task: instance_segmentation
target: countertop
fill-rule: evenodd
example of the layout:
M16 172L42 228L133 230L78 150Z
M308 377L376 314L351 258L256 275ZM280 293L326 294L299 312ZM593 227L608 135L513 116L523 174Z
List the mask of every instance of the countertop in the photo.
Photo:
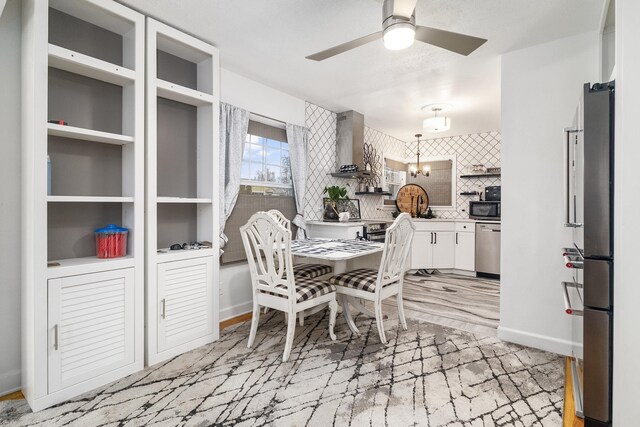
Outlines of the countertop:
M323 226L346 227L361 226L359 227L364 226L364 222L358 221L341 222L329 221L313 220L311 221L307 221L307 224L314 225Z

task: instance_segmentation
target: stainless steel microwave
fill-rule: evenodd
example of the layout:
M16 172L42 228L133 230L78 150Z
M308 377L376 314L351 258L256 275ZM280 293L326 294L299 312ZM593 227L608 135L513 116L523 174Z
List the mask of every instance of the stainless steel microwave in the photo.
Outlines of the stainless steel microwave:
M501 201L470 201L469 208L469 217L473 219L486 220L496 220L496 221L501 219Z

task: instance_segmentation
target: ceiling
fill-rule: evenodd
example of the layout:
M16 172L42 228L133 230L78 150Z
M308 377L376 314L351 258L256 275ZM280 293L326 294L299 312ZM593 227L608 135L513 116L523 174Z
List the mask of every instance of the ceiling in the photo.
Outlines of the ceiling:
M589 31L599 30L605 0L418 0L415 23L486 38L490 40L467 58L423 43L416 43L404 51L387 51L380 40L322 62L305 60L305 56L341 43L381 30L382 0L119 0L131 7L216 45L220 49L221 65L227 69L297 97L338 112L353 109L365 114L366 125L401 139L410 140L421 128L422 119L427 116L419 110L422 105L443 102L453 104L451 129L448 133L426 135L430 137L465 134L500 129L500 55L509 51Z

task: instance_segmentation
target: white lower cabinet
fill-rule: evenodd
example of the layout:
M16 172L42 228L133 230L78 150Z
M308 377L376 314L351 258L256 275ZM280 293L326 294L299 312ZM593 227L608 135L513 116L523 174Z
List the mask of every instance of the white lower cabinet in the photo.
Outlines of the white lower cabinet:
M204 344L203 339L208 342L213 341L217 330L214 326L213 263L213 257L207 257L161 263L157 266L158 300L158 352L165 352L178 354Z
M434 231L433 258L433 268L446 269L450 269L454 268L455 252L455 232L451 231Z
M410 269L428 269L433 268L432 251L433 233L429 232L415 231L412 243L410 261Z
M410 269L453 269L475 272L475 223L466 221L442 221L432 222L419 220L414 222L416 229L413 240L410 261Z
M135 362L135 301L134 268L124 269L52 279L48 280L48 393L52 393L119 369Z
M456 232L455 257L455 269L471 271L475 271L475 232Z

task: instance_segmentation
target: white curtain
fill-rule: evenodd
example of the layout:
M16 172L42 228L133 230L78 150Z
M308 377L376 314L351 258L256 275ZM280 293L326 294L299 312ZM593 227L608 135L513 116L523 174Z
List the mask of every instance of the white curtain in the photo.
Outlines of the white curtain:
M224 232L226 222L232 212L238 197L240 186L241 165L243 148L247 135L250 112L246 110L224 103L220 103L220 152L219 165L221 174L220 187L220 256L224 252L222 248L228 240Z
M304 218L306 185L308 169L307 161L308 139L308 129L304 127L286 123L286 127L287 139L289 147L291 172L292 172L292 179L295 196L297 214L293 221L298 228L296 239L302 239L306 238L306 222Z

